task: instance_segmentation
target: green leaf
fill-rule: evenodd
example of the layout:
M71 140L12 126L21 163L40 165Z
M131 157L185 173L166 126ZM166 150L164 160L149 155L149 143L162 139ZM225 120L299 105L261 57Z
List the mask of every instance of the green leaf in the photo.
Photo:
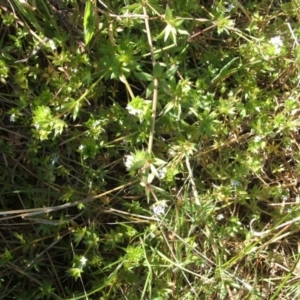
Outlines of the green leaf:
M160 78L162 76L162 72L163 72L162 68L158 62L157 64L155 64L153 71L153 76L157 78Z
M147 162L147 159L142 159L138 160L134 161L134 162L129 170L131 171L132 170L137 170L143 167L144 167Z
M213 78L211 83L212 85L213 86L217 84L219 82L223 80L234 73L238 70L238 68L234 68L230 69L234 62L240 58L236 57L229 61L220 71L218 75Z
M174 76L178 69L178 66L174 66L176 65L172 66L168 69L167 70L165 73L165 74L164 78L173 79Z
M53 125L54 133L55 136L62 134L64 127L68 127L67 126L66 122L60 119L56 119Z
M34 125L36 129L36 133L37 133L40 140L44 140L48 138L49 134L54 130L54 136L56 136L62 133L63 129L67 126L66 122L53 116L52 115L50 108L46 106L39 106L33 111L34 115L33 120L33 125Z
M0 256L0 266L4 266L7 263L13 259L13 257L10 251L6 248L5 247L4 254L3 252Z
M149 98L152 94L154 90L154 85L153 80L148 86L146 90L146 98Z
M75 280L76 282L77 280L77 279L81 277L81 273L84 271L80 268L70 268L68 271L69 275L73 277Z
M98 246L100 240L97 234L94 232L87 231L83 241L83 243L89 247L89 248L92 247Z
M173 19L173 15L171 9L170 10L169 5L167 5L166 8L165 14L165 18L168 22L169 21Z
M171 34L173 41L173 42L176 46L177 43L176 38L176 29L172 24L168 24L165 29L164 41L166 41L168 38L170 34Z
M88 45L93 37L95 32L96 25L94 11L93 6L91 2L91 0L87 0L86 3L84 17L84 28L85 44Z
M73 237L75 244L76 248L77 247L84 237L87 231L87 229L88 228L84 227L81 229L82 228L77 228L73 233L74 237Z
M176 106L176 102L174 100L169 102L168 102L161 113L163 115L167 114L168 112Z
M136 72L135 75L137 78L143 81L151 81L153 80L153 76L150 74L143 72Z

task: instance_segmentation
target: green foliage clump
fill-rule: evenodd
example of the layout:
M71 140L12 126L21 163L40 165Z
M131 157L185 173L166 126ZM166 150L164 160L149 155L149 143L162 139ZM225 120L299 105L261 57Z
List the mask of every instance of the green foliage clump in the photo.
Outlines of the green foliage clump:
M1 33L0 75L1 157L0 171L1 201L0 293L3 299L295 299L300 295L296 281L299 275L299 154L299 19L297 3L233 1L120 1L70 0L28 1L0 1Z

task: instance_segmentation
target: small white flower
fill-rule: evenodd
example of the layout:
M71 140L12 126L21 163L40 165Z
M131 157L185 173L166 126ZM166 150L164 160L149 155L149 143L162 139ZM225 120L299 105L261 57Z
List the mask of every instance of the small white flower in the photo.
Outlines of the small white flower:
M154 215L159 216L165 214L165 210L167 207L166 201L159 201L159 202L154 204L153 206L152 204L152 210L154 214Z
M100 122L101 121L97 120L93 123L93 126L94 128L98 126L99 124L100 126Z
M78 149L80 150L78 151L82 151L84 149L84 145L80 145Z
M84 266L86 265L87 260L83 255L80 260L81 265Z
M218 221L219 221L225 218L223 214L218 214L216 218Z
M270 39L270 43L275 47L275 54L279 54L281 51L281 49L283 45L283 43L280 36L275 36L277 37L274 37Z
M240 182L236 180L231 180L231 185L235 187L240 185Z
M10 122L15 122L15 114L12 114L10 117Z
M128 170L132 167L134 159L134 156L132 155L128 155L125 157L125 161L124 163L127 170Z
M52 50L55 50L56 48L55 42L51 39L49 41L49 45Z
M129 104L128 103L127 107L126 107L129 113L129 114L136 115L140 115L144 112L143 111L142 109L138 109L133 107Z
M159 206L153 206L153 213L157 216L164 214L165 214L165 207L163 206L157 205Z
M164 167L158 170L159 179L161 179L165 178L166 172L167 174L167 169Z
M278 47L282 47L283 45L283 43L280 36L276 36L276 37L271 38L270 42L275 46Z
M82 256L79 261L80 261L80 265L77 267L80 269L84 269L82 268L86 265L87 259L83 256Z
M56 156L52 157L51 162L52 165L54 165L58 162L58 158L59 157Z
M233 9L234 9L235 6L231 3L231 5L230 3L226 11L229 12Z
M262 137L260 136L255 136L254 138L254 142L258 142L262 140Z

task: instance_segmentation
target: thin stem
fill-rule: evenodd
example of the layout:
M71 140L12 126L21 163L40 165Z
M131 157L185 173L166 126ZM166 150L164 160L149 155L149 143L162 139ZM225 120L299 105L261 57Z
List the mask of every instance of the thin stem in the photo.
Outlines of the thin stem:
M152 104L151 125L148 146L148 153L151 154L153 146L154 135L155 131L155 124L156 114L158 95L158 79L154 77L154 82L153 99ZM148 42L150 49L152 61L153 68L155 67L156 63L152 41L152 40L149 23L149 16L148 18L146 7L146 3L143 7L143 11L145 18L145 24L147 35Z

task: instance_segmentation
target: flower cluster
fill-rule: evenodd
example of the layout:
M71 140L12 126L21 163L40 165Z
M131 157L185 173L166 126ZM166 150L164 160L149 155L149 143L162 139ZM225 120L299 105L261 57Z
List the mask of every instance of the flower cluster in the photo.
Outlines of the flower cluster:
M83 256L82 256L79 261L80 261L79 269L81 269L86 265L87 259Z
M277 55L278 53L279 55L283 46L283 43L280 36L276 36L276 37L271 38L270 43L274 46L275 50L275 54Z
M129 102L126 108L128 110L129 114L134 115L139 117L141 123L146 119L150 117L150 107L151 101L147 100L145 100L139 97L134 97L136 98L132 99L130 103Z
M134 162L134 157L131 153L131 155L126 155L124 161L125 166L127 170L130 170Z
M157 216L164 215L165 213L166 207L167 209L167 205L166 201L163 200L158 202L153 205L152 206L152 210L155 216Z

